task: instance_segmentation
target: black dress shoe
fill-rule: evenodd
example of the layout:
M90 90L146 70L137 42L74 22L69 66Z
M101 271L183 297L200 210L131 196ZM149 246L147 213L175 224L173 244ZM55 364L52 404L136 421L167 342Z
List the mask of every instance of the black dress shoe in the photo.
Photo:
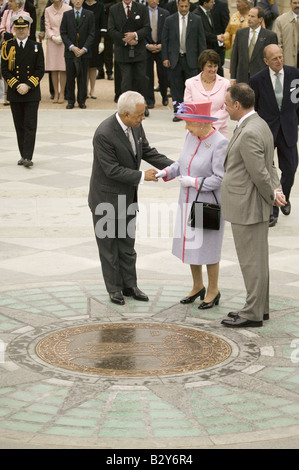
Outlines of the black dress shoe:
M24 160L22 157L18 162L17 164L19 165L23 165L24 161Z
M172 121L174 122L178 122L183 121L181 119L175 116L174 116Z
M239 316L239 312L229 312L227 316L231 318L236 318L234 317ZM265 314L264 313L263 318L264 321L269 320L269 314Z
M196 299L196 298L200 296L201 300L203 300L205 295L206 289L204 286L202 289L192 296L188 296L184 298L181 300L180 301L181 304L186 304L193 303Z
M66 109L73 109L74 107L74 105L72 104L68 104L66 107Z
M278 221L278 217L274 217L273 215L270 215L269 223L269 227L274 227Z
M111 302L112 302L119 305L124 305L125 303L125 301L121 292L111 292L113 293L109 293L110 298Z
M86 104L85 103L81 103L80 105L79 103L79 107L82 109L86 109Z
M243 318L238 315L236 317L232 318L227 318L221 321L221 325L222 324L227 327L234 328L245 328L247 327L251 328L256 327L262 327L263 325L263 321L252 321L245 318Z
M153 104L148 104L147 107L148 109L152 109L156 106Z
M113 81L113 77L111 73L108 73L107 75L107 79L111 81L112 79Z
M215 305L218 305L221 295L219 291L215 298L211 301L207 303L206 302L202 302L199 306L198 309L207 309L211 308Z
M23 165L24 167L28 167L33 166L33 164L32 160L26 159L23 160Z
M291 204L288 200L285 206L281 206L280 208L282 213L287 216L290 214L291 210Z
M145 107L145 112L144 113L145 117L148 117L149 116L149 112L148 107Z
M123 295L126 296L131 296L136 300L143 301L147 301L149 300L148 296L144 293L136 286L137 287L125 288L123 290Z
M168 106L169 102L168 98L163 98L162 101L162 105L164 106Z

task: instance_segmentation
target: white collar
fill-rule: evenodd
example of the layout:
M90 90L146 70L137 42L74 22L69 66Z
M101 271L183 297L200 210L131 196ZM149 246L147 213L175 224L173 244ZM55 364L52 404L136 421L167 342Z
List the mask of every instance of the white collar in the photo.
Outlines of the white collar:
M249 112L241 118L238 122L238 127L240 127L240 126L244 120L251 116L252 115L256 113L256 112L257 111L253 110Z
M273 71L269 66L270 77L272 77L276 76L276 72L277 73L281 76L285 75L284 74L284 70L283 68L278 72Z
M16 38L18 45L19 46L20 46L20 42L22 42L24 48L25 46L25 45L28 39L28 37L26 37L26 38L21 41L21 40Z
M183 18L183 14L182 16L178 11L179 17L180 20ZM187 20L188 18L189 12L185 15L184 15L186 18Z
M253 33L253 31L256 31L254 32L258 35L261 29L261 24L259 27L254 30L252 28L250 28L250 33L254 34Z
M121 119L118 112L116 114L116 118L121 127L126 134L127 132L128 126L125 125Z

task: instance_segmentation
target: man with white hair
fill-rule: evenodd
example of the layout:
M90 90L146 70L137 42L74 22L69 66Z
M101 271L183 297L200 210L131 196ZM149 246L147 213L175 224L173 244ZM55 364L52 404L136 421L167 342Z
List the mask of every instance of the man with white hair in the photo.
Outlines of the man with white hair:
M137 197L138 185L146 181L158 181L155 175L157 171L153 168L143 171L139 170L142 159L159 169L174 163L149 145L142 126L142 122L145 118L145 102L142 95L133 91L127 91L120 96L118 102L118 111L100 124L96 131L93 139L94 157L88 202L93 215L93 220L103 275L104 281L111 301L119 305L125 305L124 296L132 296L135 300L148 301L148 297L137 286L135 240L135 222L137 207Z

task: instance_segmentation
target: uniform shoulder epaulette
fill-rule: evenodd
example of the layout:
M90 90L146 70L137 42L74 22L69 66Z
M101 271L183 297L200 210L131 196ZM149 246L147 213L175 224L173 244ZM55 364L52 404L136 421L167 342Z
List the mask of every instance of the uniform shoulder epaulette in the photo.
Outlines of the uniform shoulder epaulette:
M10 49L8 53L7 52L7 44L15 38L11 38L9 39L3 43L1 50L1 55L2 59L8 61L8 68L10 71L14 69L15 65L15 55L16 53L15 46L10 47Z

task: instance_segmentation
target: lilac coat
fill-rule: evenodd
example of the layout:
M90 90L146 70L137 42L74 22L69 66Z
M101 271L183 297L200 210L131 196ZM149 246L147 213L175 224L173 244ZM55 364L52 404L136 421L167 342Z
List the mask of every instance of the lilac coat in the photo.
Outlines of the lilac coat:
M172 253L179 258L186 264L201 265L206 264L214 264L220 262L222 244L224 229L224 221L221 217L220 231L192 228L187 224L192 202L195 200L202 178L206 177L198 201L216 203L212 191L214 192L219 203L220 203L220 188L224 173L224 163L228 141L220 132L214 130L210 135L201 140L197 137L192 136L188 131L184 146L178 161L165 168L167 175L163 180L168 181L180 175L188 175L196 178L196 182L197 188L191 187L186 188L181 186L174 232Z

